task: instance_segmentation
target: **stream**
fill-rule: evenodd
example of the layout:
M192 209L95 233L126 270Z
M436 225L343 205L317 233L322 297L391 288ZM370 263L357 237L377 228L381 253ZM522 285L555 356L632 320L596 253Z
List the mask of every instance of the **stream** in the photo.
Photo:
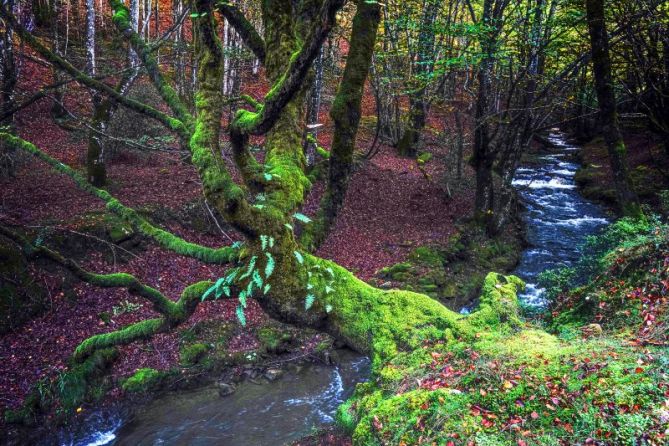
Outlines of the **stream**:
M526 290L519 295L520 301L529 306L543 307L546 303L542 296L544 290L537 285L537 276L544 271L573 264L580 256L579 248L588 236L599 233L609 222L604 207L586 199L578 192L574 179L575 174L579 167L575 156L579 148L569 143L564 134L554 130L547 138L555 147L545 151L536 159L536 163L522 165L517 170L513 183L525 208L522 217L526 227L526 236L529 246L522 254L519 264L513 273L526 282Z
M337 407L351 395L356 383L365 381L369 374L369 359L349 350L338 350L339 366L330 366L308 363L289 367L283 375L275 381L256 384L247 380L237 385L235 393L224 397L219 396L218 386L212 385L188 391L172 392L158 398L137 410L130 419L112 411L94 413L83 425L82 432L62 433L58 442L62 445L84 446L123 445L131 446L154 445L281 445L291 442L311 433L313 429L333 423Z
M140 409L131 418L113 410L99 411L91 414L78 432L62 432L57 442L62 445L89 446L116 445L281 445L307 435L315 428L331 424L337 407L349 397L356 383L364 381L369 373L369 359L349 351L339 351L340 363L337 367L307 364L286 373L275 382L260 384L243 381L232 395L220 397L216 386L209 386L190 391L174 392L160 397ZM578 248L589 235L595 234L609 222L604 208L583 198L576 189L574 178L578 166L575 155L578 147L571 145L562 133L552 132L548 139L555 145L519 168L513 182L525 207L523 214L529 246L522 254L520 262L514 273L527 282L527 288L519 297L526 305L542 307L545 303L536 277L545 270L569 265L579 258Z

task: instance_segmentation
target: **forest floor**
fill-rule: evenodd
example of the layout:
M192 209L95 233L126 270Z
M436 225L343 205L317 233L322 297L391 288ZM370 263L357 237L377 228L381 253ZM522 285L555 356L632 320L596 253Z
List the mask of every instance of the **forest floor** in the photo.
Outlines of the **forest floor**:
M354 174L341 217L318 253L354 271L359 277L368 280L381 268L404 260L415 246L446 243L455 230L455 221L470 214L472 200L470 188L460 188L460 193L447 200L440 183L445 173L446 148L430 135L425 146L435 157L421 172L415 160L397 157L391 147L383 145L378 155L362 165ZM32 159L23 159L14 178L0 180L0 219L5 224L27 227L36 234L44 234L47 241L57 241L86 268L99 273L124 270L176 300L185 286L196 281L220 277L224 269L171 253L148 242L139 249L129 247L130 252L111 244L103 251L68 246L68 241L88 231L103 215L104 207L100 201L79 190L70 179L52 171L48 166ZM34 385L41 380L53 380L67 368L67 360L77 345L91 335L111 331L155 314L139 299L120 289L99 289L86 284L66 282L61 271L33 269L34 278L48 290L48 308L42 314L0 337L0 412L17 408ZM161 219L165 227L191 241L210 246L228 245L235 236L234 232L225 227L226 237L214 230L203 231L171 216L201 204L201 188L194 168L178 160L177 155L165 153L149 154L130 152L118 154L109 166L109 191L124 204L141 209L151 215L168 215ZM159 335L149 341L122 347L111 372L113 379L127 377L140 368L169 369L179 364L179 343L182 332L205 320L235 321L233 301L205 301L186 324L173 333ZM19 135L62 162L79 169L84 169L86 134L64 130L50 118L50 101L43 100L21 111L15 119ZM230 352L251 351L259 346L252 330L267 322L267 316L252 302L246 312L249 329L237 327L227 346ZM26 67L34 75L21 77L20 89L31 92L50 80L50 71L36 64L28 63ZM77 87L68 89L65 106L76 114L86 116L90 109L90 95ZM332 135L332 125L324 108L321 116L326 125L319 135L320 144L328 148ZM316 184L305 205L304 213L314 213L324 184ZM362 126L358 144L363 150L372 140L373 128ZM365 109L372 115L371 97L366 96Z
M449 199L444 186L450 156L440 134L444 129L434 115L426 132L425 150L434 156L421 170L415 160L397 156L393 148L383 144L376 156L360 165L353 176L341 216L317 255L332 259L365 280L375 280L380 269L405 261L418 246L446 246L458 230L456 225L472 213L473 181L469 168ZM103 203L81 191L70 180L31 158L23 160L14 178L0 180L0 219L4 224L22 226L59 245L91 271L102 273L124 270L176 300L186 285L202 279L216 280L225 269L171 253L149 242L134 246L103 243L103 250L86 248L85 243L67 247L69 240L98 236L97 225L104 214ZM0 412L17 408L38 381L56 379L67 367L67 360L77 345L91 335L115 330L134 322L155 316L152 310L139 299L122 290L98 288L65 280L62 271L33 269L32 274L48 290L48 307L42 314L0 337ZM126 205L142 210L168 229L191 241L210 246L227 245L237 238L233 230L224 226L222 235L202 207L201 187L194 167L180 161L177 154L122 152L109 165L109 191ZM141 368L168 370L179 366L183 334L195 326L218 321L235 325L225 347L230 353L255 351L260 345L256 335L270 320L253 301L246 310L247 329L236 324L234 301L204 301L187 323L172 333L158 335L151 340L122 347L110 373L117 382ZM66 131L50 118L50 101L43 100L21 111L16 118L18 134L61 162L83 170L87 142L84 133ZM606 156L597 140L583 151L584 167L577 178L586 195L606 201L609 193ZM666 184L666 174L648 170L654 158L644 134L631 134L628 141L634 175L638 184ZM83 89L71 88L66 96L67 108L85 117L90 111L90 95ZM29 92L50 81L50 72L37 64L27 63L33 76L22 76L20 88ZM373 123L364 118L357 144L362 152L370 145L374 132ZM316 183L302 210L311 216L316 210L325 185ZM328 149L332 138L332 125L325 106L320 115L325 126L318 136L320 144ZM317 439L305 439L303 444L348 444L329 431ZM366 94L363 115L374 115L373 98ZM306 335L304 348L313 348L319 341ZM252 89L258 98L267 87L259 84ZM112 398L124 396L119 387L112 392ZM152 86L138 85L140 91Z

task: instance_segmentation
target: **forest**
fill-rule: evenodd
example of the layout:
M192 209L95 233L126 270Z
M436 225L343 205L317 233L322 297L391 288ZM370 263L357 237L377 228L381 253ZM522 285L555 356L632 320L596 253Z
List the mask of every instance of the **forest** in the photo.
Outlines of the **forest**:
M113 445L470 446L669 445L669 1L655 0L0 0L0 445Z

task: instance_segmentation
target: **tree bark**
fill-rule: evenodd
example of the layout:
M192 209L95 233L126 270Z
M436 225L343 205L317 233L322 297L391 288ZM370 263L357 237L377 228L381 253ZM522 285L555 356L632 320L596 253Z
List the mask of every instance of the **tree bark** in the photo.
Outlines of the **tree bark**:
M309 233L302 239L311 250L321 244L335 221L344 201L352 169L355 144L361 113L361 103L366 81L371 64L380 20L380 6L376 3L370 3L364 0L359 0L356 14L353 21L348 57L343 76L330 112L335 125L334 134L330 157L327 189L322 201L318 220Z
M592 59L595 85L599 107L603 134L607 148L614 182L619 209L623 215L632 216L638 216L642 215L638 199L631 185L626 147L618 123L617 108L612 76L608 37L605 20L604 9L604 0L585 0L588 26L591 44Z
M427 112L427 104L425 100L426 89L429 81L426 77L432 72L435 58L434 52L436 31L435 22L442 2L434 0L428 0L421 18L416 56L412 71L413 79L413 90L409 96L410 103L409 118L402 137L397 146L399 155L414 157L417 153L417 146L420 140L421 133L426 124Z

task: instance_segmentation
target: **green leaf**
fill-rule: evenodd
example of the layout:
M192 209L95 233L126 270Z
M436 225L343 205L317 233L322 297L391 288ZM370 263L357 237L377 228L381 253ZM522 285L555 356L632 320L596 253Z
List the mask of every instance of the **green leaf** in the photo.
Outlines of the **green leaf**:
M304 223L310 223L312 220L307 216L301 213L296 213L292 215L295 219Z
M332 305L328 304L327 304L325 308L326 312L326 313L330 313L331 312L333 308Z
M334 277L334 272L332 268L331 267L327 267L326 270L330 275L332 277Z
M304 263L304 259L301 253L297 251L294 251L294 255L299 264L303 264Z
M289 229L289 230L293 231L293 226L290 224L286 223L283 225Z
M263 284L263 280L260 275L257 269L253 272L252 279L258 289L262 288Z
M246 278L250 276L255 266L257 260L257 256L254 255L251 259L248 266L247 270L240 278L240 280Z
M266 181L270 181L273 177L274 176L270 173L264 173L264 178Z
M231 270L229 274L225 276L224 281L224 283L228 284L232 284L235 278L239 272L239 268L235 268Z
M265 251L267 246L268 238L268 236L263 234L264 235L260 235L261 245L262 250Z
M326 285L325 288L325 292L328 294L334 291L334 288L333 288L328 285Z
M268 279L272 274L274 270L275 264L273 257L272 257L271 253L267 252L266 254L265 252L267 259L267 263L265 267L265 278Z
M236 315L239 321L242 326L246 326L246 320L243 308L240 306L239 305L236 309Z
M202 296L201 299L201 301L203 301L216 290L216 284L214 284L208 289L206 291Z
M313 294L308 294L305 299L305 309L308 310L312 307L314 303L316 298L315 297Z
M270 284L265 284L263 291L263 294L266 295L270 289Z
M241 291L239 294L238 299L240 303L243 308L246 308L247 304L247 299L246 301L247 296L246 291Z
M270 236L269 239L269 247L272 248L274 247L275 240L274 238Z

